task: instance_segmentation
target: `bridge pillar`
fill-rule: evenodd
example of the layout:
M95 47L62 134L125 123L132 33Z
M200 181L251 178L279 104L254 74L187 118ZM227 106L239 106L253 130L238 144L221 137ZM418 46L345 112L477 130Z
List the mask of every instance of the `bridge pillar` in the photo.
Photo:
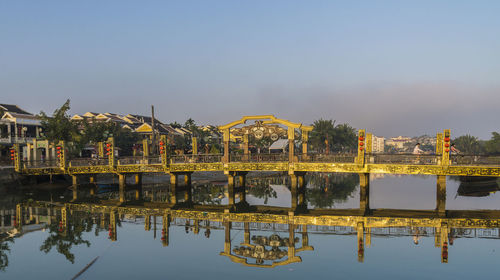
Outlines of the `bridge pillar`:
M289 146L288 144L289 150L289 163L294 162L294 157L295 139L295 129L292 127L288 127L288 134Z
M446 208L446 176L444 175L439 175L437 176L437 180L436 191L437 189L436 196L436 210L438 214L438 215L443 217L445 216Z
M230 159L229 155L230 151L229 142L230 144L230 132L229 128L223 130L223 139L224 151L223 162L225 163L229 163Z
M191 173L187 173L185 174L184 175L184 182L186 186L190 186L191 184Z
M235 205L235 177L234 179L235 175L234 172L231 172L227 175L228 179L228 205L232 207Z
M145 231L150 231L151 229L151 215L146 215L145 218Z
M71 175L72 179L72 191L73 199L71 200L76 201L78 198L78 182L79 184L78 176L76 175Z
M115 211L111 211L110 214L110 218L109 233L109 237L111 241L117 241L117 214Z
M170 201L172 204L176 204L177 202L176 196L177 192L178 182L178 174L174 173L170 173Z
M358 262L364 262L364 223L362 222L358 222L357 227L357 231L358 249Z
M370 178L370 174L368 173L359 173L360 181L360 213L364 215L369 213L370 209L369 200Z
M231 229L231 225L232 223L228 221L225 221L224 224L225 235L224 248L224 254L229 255L231 254L231 237L230 233Z
M142 175L141 173L137 173L137 175L136 173L134 177L135 179L135 184L138 185L142 185Z
M184 199L184 203L191 205L192 203L192 190L191 179L190 175L185 175L185 178L189 177L188 184L187 182L185 186Z
M170 219L170 214L166 214L163 216L162 227L162 234L161 239L163 247L165 247L169 245L169 231L170 223L171 217Z
M249 136L248 134L244 134L243 137L243 146L244 156L243 160L246 161L250 160L249 159Z
M308 147L308 135L309 131L307 130L302 129L301 132L302 130L302 155L303 159L307 159Z
M291 201L291 205L292 209L296 212L300 210L305 210L303 206L305 201L304 197L306 181L305 180L305 172L293 172L295 173L289 175L290 177L290 181ZM298 208L301 207L301 209Z
M126 178L124 174L118 174L119 178L119 198L121 203L125 202L126 198L125 196L126 186Z
M371 228L368 228L367 226L366 231L366 236L365 240L366 239L365 243L367 248L370 248L371 246Z
M441 236L440 234L441 242L441 262L444 263L448 263L448 246L449 242L448 238L449 230L447 223L441 223Z
M244 225L244 242L247 247L250 243L250 227L249 222L245 222Z
M247 172L238 172L238 188L239 192L240 202L246 202L246 178Z

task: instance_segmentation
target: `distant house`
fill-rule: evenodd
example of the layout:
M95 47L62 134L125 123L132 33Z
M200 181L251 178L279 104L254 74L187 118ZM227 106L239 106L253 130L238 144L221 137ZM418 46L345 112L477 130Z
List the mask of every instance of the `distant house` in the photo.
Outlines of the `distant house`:
M150 136L152 132L152 118L147 116L138 115L132 114L128 114L123 116L118 114L112 113L102 113L88 112L82 115L75 115L71 117L71 120L76 121L82 121L86 120L90 123L95 122L107 122L114 123L121 126L121 127L145 136ZM179 130L172 127L163 123L155 118L155 131L157 135L180 136L190 132L184 129Z
M20 108L16 105L6 104L0 104L0 109L4 112L0 119L0 144L9 146L16 143L26 143L30 142L34 139L40 137L42 133L41 120L40 118Z

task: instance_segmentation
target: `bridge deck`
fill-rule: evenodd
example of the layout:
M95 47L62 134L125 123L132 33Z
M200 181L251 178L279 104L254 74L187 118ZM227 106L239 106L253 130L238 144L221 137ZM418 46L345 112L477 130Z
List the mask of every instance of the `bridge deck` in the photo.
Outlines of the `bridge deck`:
M228 163L216 162L209 163L205 162L159 164L149 164L145 163L120 165L84 165L74 166L70 165L64 168L54 166L38 167L27 167L22 169L20 173L27 175L47 175L66 174L70 175L85 174L114 173L122 174L131 173L175 173L203 171L221 171L226 173L236 171L278 171L291 173L296 172L328 172L351 173L374 173L397 174L444 175L469 176L493 176L500 177L500 164L494 165L454 165L426 164L386 163L367 163L363 164L351 163L327 162L292 162L282 161L280 162L230 162Z

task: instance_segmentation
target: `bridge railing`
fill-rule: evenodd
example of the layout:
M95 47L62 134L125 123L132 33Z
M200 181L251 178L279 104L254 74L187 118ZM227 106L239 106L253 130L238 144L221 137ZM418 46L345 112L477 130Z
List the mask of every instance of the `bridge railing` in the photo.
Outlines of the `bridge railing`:
M83 166L91 166L108 165L109 163L108 159L104 158L99 159L95 158L75 158L68 161L68 166L72 167Z
M171 156L170 159L170 163L174 164L179 163L218 163L222 162L222 159L223 155L221 154L198 154L194 155L181 155Z
M441 159L441 155L434 155L418 154L420 155L412 154L366 154L365 157L365 162L375 164L399 164L422 165L434 165L438 164L439 160Z
M475 155L466 155L459 154L455 155L450 155L450 161L452 165L492 165L496 166L500 165L500 156Z
M32 168L50 168L59 167L59 163L58 160L34 160L30 161L26 160L22 160L24 161L21 161L21 167L22 165L23 169Z
M329 155L323 154L309 154L305 155L298 155L298 161L301 162L318 162L323 163L321 162L336 163L355 163L357 156L356 154L327 154Z
M117 165L128 165L149 164L162 164L161 156L157 155L158 156L148 156L150 157L137 156L121 157L117 159Z
M271 153L269 154L260 153L256 154L247 154L249 155L241 154L231 154L230 157L230 161L233 162L285 162L289 160L289 156L288 153Z

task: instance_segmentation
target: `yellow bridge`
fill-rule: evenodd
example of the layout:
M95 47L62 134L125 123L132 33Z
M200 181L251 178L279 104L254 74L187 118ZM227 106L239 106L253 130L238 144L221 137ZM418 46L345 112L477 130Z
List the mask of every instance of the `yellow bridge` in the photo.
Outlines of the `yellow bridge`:
M272 115L248 116L218 128L223 134L224 154L198 154L195 137L193 140L193 155L169 156L165 148L167 140L164 136L156 143L160 148L159 154L155 156L150 155L147 140L144 144L145 155L140 157L131 157L115 158L114 141L111 137L107 142L99 144L101 159L80 158L68 159L65 143L47 144L45 160L41 161L35 145L27 145L28 160L21 160L21 146L15 146L14 154L16 172L27 175L52 175L63 174L74 175L85 174L89 175L106 173L122 175L127 174L158 173L185 174L200 171L221 171L228 175L233 175L238 172L261 171L277 171L286 172L291 175L307 172L331 172L409 174L472 176L500 176L500 156L474 156L450 155L450 131L446 130L436 135L436 150L434 155L372 154L372 134L359 129L357 154L308 154L308 136L313 127L276 118ZM259 139L269 137L274 140L285 137L288 139L288 153L252 154L248 150L249 136ZM239 140L243 142L243 154L232 154L230 150L230 142ZM300 152L295 152L296 140L300 140L302 148ZM244 125L252 119L256 123L251 125Z

